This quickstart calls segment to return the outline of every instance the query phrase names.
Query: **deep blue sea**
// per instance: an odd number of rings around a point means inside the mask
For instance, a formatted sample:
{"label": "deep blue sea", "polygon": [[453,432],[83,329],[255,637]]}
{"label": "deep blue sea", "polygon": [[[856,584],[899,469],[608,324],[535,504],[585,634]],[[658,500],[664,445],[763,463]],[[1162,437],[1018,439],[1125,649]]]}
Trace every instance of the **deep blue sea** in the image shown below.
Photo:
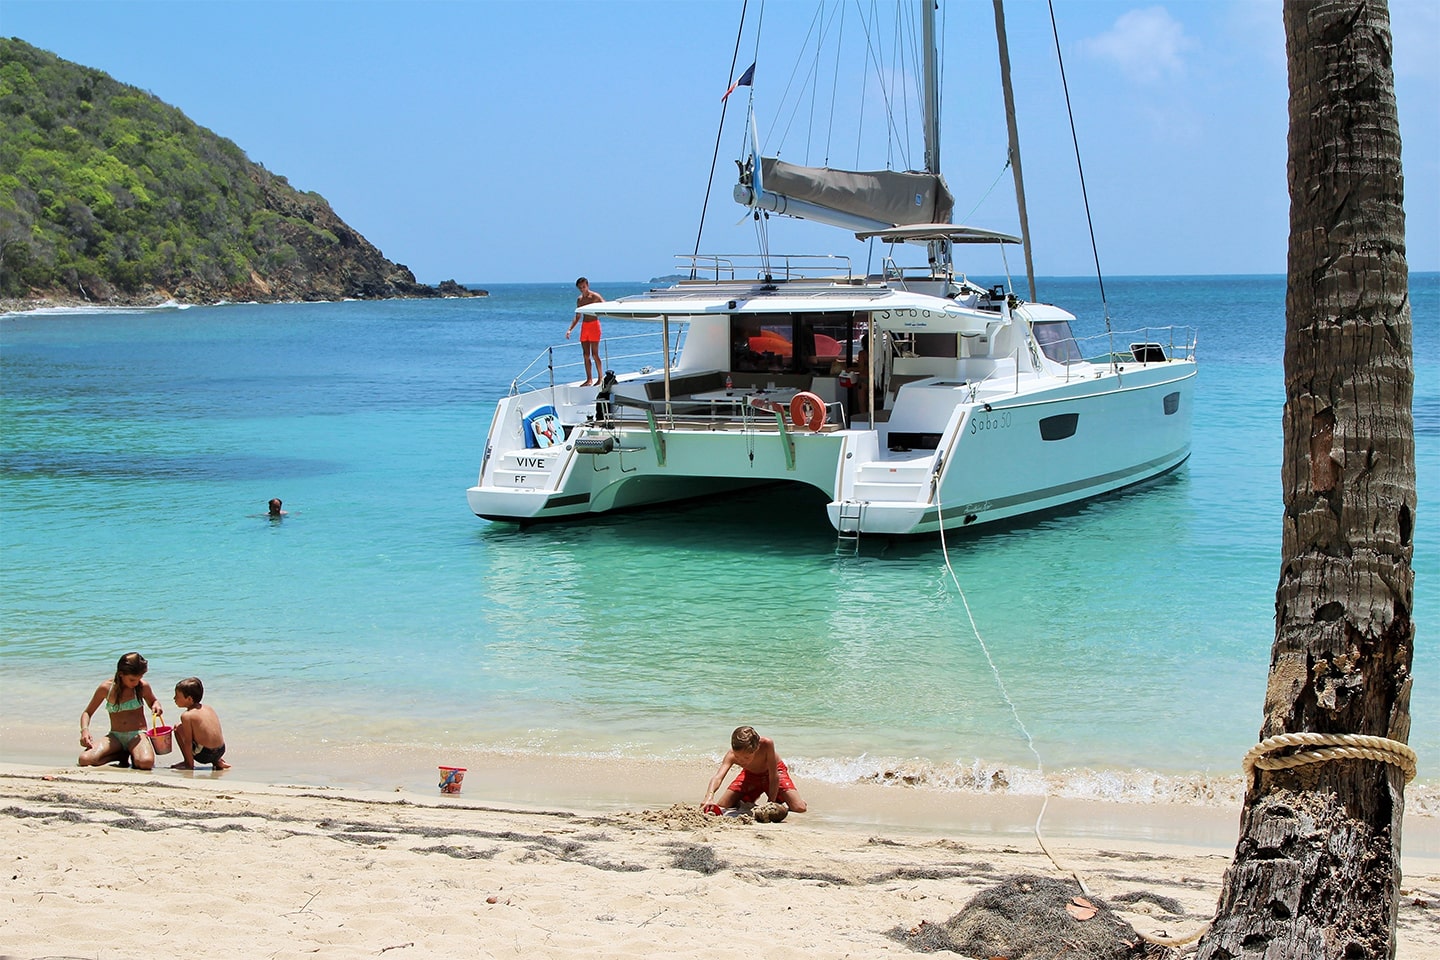
{"label": "deep blue sea", "polygon": [[[1260,726],[1279,560],[1284,279],[1280,277],[1109,278],[1109,306],[1118,328],[1179,324],[1198,328],[1201,369],[1195,400],[1193,458],[1177,472],[1141,489],[1023,522],[948,536],[948,553],[994,670],[972,628],[937,539],[865,540],[856,556],[838,550],[817,494],[774,488],[697,504],[522,530],[471,516],[464,490],[475,481],[494,402],[546,345],[561,343],[575,303],[570,284],[487,284],[488,299],[40,312],[0,318],[0,761],[73,763],[76,716],[123,652],[141,650],[164,697],[182,676],[199,675],[242,753],[287,757],[324,780],[327,749],[340,742],[454,757],[477,750],[645,758],[713,758],[739,722],[776,738],[798,775],[845,783],[900,770],[941,788],[986,789],[996,769],[1022,790],[1038,767],[1073,795],[1184,794],[1198,779],[1233,776]],[[1419,504],[1415,557],[1417,642],[1411,742],[1421,754],[1421,779],[1433,782],[1440,745],[1440,274],[1413,275]],[[1042,279],[1039,295],[1079,313],[1083,333],[1102,326],[1094,281]],[[289,515],[277,522],[263,516],[268,498],[282,497]],[[606,337],[653,328],[606,321]],[[595,282],[611,298],[644,285]]]}

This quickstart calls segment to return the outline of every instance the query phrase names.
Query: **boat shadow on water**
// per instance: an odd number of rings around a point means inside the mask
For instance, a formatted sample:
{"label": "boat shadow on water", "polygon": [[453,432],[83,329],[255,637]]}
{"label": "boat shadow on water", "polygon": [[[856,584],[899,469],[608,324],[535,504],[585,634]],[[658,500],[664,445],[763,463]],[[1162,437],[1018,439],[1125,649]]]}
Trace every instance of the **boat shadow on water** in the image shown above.
{"label": "boat shadow on water", "polygon": [[791,483],[775,483],[684,501],[564,518],[562,522],[538,522],[526,524],[495,522],[486,524],[479,535],[487,541],[521,536],[570,545],[581,539],[607,540],[613,538],[640,545],[694,547],[710,544],[720,548],[737,540],[742,529],[746,545],[782,543],[804,554],[833,545],[836,534],[825,515],[826,496],[813,488]]}
{"label": "boat shadow on water", "polygon": [[[496,546],[524,541],[528,546],[626,545],[649,549],[714,550],[720,552],[759,551],[810,557],[832,553],[839,559],[888,559],[909,561],[930,556],[941,546],[939,533],[908,535],[862,535],[857,542],[840,537],[825,516],[826,495],[810,487],[793,483],[775,483],[688,501],[568,518],[562,523],[540,522],[528,524],[486,522],[475,535],[481,542]],[[1189,480],[1184,465],[1168,473],[1093,499],[973,527],[952,528],[944,533],[948,545],[962,544],[969,550],[1044,534],[1091,536],[1097,527],[1131,530],[1172,528],[1188,507]]]}

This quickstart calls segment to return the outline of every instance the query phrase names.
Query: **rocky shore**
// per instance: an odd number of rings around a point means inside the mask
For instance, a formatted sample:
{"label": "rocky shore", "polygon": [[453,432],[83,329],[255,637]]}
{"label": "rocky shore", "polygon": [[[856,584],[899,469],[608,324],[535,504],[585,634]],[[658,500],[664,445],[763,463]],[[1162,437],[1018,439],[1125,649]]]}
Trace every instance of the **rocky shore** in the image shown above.
{"label": "rocky shore", "polygon": [[489,291],[468,288],[453,280],[447,280],[435,285],[412,283],[405,288],[398,288],[393,292],[372,297],[277,296],[250,290],[236,290],[233,296],[203,297],[192,299],[170,291],[158,290],[138,295],[115,294],[105,299],[88,299],[76,296],[66,291],[37,291],[24,298],[0,297],[0,314],[21,313],[40,309],[129,308],[152,308],[169,304],[210,305],[226,302],[306,302],[348,299],[405,299],[486,297]]}

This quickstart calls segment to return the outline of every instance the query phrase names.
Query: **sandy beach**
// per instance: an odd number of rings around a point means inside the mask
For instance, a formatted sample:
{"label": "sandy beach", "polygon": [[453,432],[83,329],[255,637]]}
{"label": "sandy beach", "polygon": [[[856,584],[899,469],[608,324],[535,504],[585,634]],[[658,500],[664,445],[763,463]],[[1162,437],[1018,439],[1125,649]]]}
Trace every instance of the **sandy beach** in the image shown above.
{"label": "sandy beach", "polygon": [[[707,817],[682,804],[596,809],[497,803],[490,796],[506,778],[477,775],[456,795],[343,791],[307,785],[264,784],[222,775],[0,765],[0,828],[8,862],[7,907],[0,916],[0,957],[155,958],[201,951],[209,957],[629,957],[653,954],[699,958],[738,952],[780,958],[909,956],[928,927],[950,919],[979,891],[1017,874],[1066,879],[1024,826],[1034,809],[969,810],[963,819],[992,827],[963,833],[944,829],[945,807],[996,802],[928,796],[916,791],[815,786],[808,798],[814,811],[773,825]],[[1052,804],[1044,839],[1057,860],[1082,878],[1093,896],[1142,933],[1184,936],[1210,917],[1234,841],[1185,843],[1136,839],[1126,833],[1167,834],[1143,823],[1172,820],[1167,832],[1213,839],[1234,811],[1147,810],[1131,805]],[[1407,855],[1400,919],[1400,958],[1440,958],[1440,859]],[[1420,817],[1414,829],[1434,833],[1434,818]],[[561,781],[575,771],[550,770]]]}

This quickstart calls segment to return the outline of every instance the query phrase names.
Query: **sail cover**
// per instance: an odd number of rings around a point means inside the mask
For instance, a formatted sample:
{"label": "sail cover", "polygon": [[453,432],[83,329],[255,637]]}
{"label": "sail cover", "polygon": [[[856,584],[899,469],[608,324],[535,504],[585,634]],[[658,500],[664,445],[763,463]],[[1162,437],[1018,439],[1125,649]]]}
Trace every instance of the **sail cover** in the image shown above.
{"label": "sail cover", "polygon": [[799,166],[770,157],[761,157],[763,191],[815,204],[829,209],[894,225],[933,223],[948,223],[953,210],[953,198],[941,175],[915,172],[877,171],[850,171]]}

